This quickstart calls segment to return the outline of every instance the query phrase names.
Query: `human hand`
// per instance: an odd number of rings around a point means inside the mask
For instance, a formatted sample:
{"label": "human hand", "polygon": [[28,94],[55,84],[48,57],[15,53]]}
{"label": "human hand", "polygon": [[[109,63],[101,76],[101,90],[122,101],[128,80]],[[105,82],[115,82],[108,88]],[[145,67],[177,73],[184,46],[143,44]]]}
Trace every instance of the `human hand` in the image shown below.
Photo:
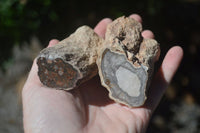
{"label": "human hand", "polygon": [[[37,74],[38,69],[36,63],[36,59],[34,62],[28,78],[24,86],[22,93],[23,102],[24,130],[27,133],[90,133],[88,132],[96,133],[100,132],[107,133],[123,133],[130,132],[128,133],[145,132],[149,121],[152,114],[154,110],[157,106],[161,98],[177,69],[179,65],[182,58],[183,54],[182,48],[175,46],[170,49],[167,53],[159,70],[155,76],[151,85],[149,89],[148,97],[146,102],[144,106],[136,108],[129,108],[123,105],[116,103],[109,99],[107,90],[101,86],[99,77],[97,76],[89,81],[80,86],[80,87],[69,92],[62,90],[57,90],[45,87],[41,83]],[[99,36],[104,37],[107,25],[112,22],[110,19],[104,19],[98,23],[94,30]],[[147,30],[142,33],[143,38],[154,38],[153,32]],[[130,16],[140,22],[142,22],[141,17],[135,14]],[[53,40],[49,42],[49,47],[58,44],[58,40]]]}

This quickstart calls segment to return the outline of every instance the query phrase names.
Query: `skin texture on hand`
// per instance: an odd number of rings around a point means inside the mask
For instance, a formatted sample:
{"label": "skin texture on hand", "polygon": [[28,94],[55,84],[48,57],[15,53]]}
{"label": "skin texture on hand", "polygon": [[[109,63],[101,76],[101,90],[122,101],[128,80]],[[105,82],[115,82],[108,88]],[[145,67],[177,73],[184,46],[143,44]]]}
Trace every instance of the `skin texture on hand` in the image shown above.
{"label": "skin texture on hand", "polygon": [[[41,83],[38,77],[37,72],[38,70],[35,59],[33,65],[28,78],[25,84],[22,92],[23,104],[23,113],[24,129],[25,133],[87,133],[103,133],[109,133],[113,132],[118,133],[138,133],[145,132],[148,125],[148,123],[153,112],[157,106],[161,98],[177,69],[180,63],[183,56],[183,50],[178,46],[173,46],[167,53],[159,70],[155,76],[149,91],[148,97],[147,101],[144,106],[137,108],[129,108],[123,105],[118,104],[109,99],[107,90],[101,86],[99,77],[97,76],[91,80],[85,83],[77,89],[75,89],[69,92],[61,90],[57,90],[45,87]],[[99,22],[94,29],[96,33],[100,36],[104,38],[107,24],[111,23],[113,20],[106,18]],[[154,38],[153,32],[147,30],[142,33],[143,38]],[[140,22],[142,22],[141,16],[134,14],[129,16]],[[59,41],[54,39],[49,42],[49,47],[55,45]]]}

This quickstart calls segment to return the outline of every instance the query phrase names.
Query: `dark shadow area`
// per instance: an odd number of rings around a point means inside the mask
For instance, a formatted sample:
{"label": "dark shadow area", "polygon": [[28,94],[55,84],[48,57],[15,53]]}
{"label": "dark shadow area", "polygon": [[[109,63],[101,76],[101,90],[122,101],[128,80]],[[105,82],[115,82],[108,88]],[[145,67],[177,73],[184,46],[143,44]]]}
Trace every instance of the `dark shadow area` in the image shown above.
{"label": "dark shadow area", "polygon": [[100,82],[100,78],[99,76],[95,76],[95,77],[81,85],[77,88],[75,89],[80,89],[80,91],[85,101],[88,105],[101,106],[105,106],[114,102],[114,101],[110,99],[108,95],[109,95],[109,93],[107,89],[102,86]]}

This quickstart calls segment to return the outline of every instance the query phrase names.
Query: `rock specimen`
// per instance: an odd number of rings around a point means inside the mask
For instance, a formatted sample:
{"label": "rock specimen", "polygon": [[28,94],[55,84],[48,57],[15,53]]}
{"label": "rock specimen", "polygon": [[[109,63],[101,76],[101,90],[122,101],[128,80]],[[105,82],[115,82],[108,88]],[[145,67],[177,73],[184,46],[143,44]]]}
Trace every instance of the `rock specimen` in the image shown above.
{"label": "rock specimen", "polygon": [[40,52],[39,56],[37,58],[38,70],[38,74],[42,83],[47,86],[53,88],[69,90],[75,88],[85,81],[90,79],[97,74],[99,69],[99,73],[102,85],[108,89],[110,98],[120,103],[133,107],[137,107],[143,105],[146,99],[146,95],[151,79],[155,61],[158,60],[160,52],[159,44],[154,39],[145,39],[141,37],[142,25],[132,18],[120,17],[108,25],[105,37],[105,40],[101,39],[92,29],[86,26],[80,27],[74,34],[52,47],[47,48]]}
{"label": "rock specimen", "polygon": [[41,51],[37,58],[38,70],[38,74],[41,82],[45,85],[52,88],[69,90],[74,88],[78,86],[83,82],[90,79],[98,73],[96,62],[97,56],[97,51],[102,43],[102,39],[90,28],[87,26],[83,26],[79,28],[78,28],[75,33],[70,36],[52,47],[45,48],[45,49]]}
{"label": "rock specimen", "polygon": [[140,23],[130,18],[120,17],[114,21],[109,25],[108,25],[104,43],[103,47],[100,51],[98,60],[97,62],[102,85],[108,89],[110,98],[117,102],[125,104],[131,107],[137,107],[143,105],[146,99],[146,93],[150,83],[153,69],[154,63],[159,57],[160,51],[159,44],[155,40],[151,39],[144,39],[141,37],[142,27]]}

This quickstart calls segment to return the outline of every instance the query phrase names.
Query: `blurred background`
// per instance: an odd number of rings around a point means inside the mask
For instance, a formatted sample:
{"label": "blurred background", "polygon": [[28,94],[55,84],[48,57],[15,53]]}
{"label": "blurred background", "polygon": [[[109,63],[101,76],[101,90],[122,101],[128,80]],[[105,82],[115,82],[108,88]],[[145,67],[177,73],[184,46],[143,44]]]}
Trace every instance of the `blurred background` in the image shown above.
{"label": "blurred background", "polygon": [[86,25],[93,27],[102,19],[106,17],[114,19],[123,15],[128,16],[133,13],[141,14],[143,21],[143,28],[152,30],[154,32],[156,39],[161,45],[161,56],[160,61],[156,64],[157,68],[160,66],[161,62],[169,48],[176,45],[181,46],[184,50],[184,57],[181,65],[166,93],[159,106],[155,112],[150,122],[147,133],[199,133],[200,131],[200,71],[200,0],[133,0],[129,1],[103,0],[86,0],[84,1],[72,0],[6,0],[0,0],[0,75],[0,133],[23,133],[22,122],[21,95],[21,89],[25,81],[33,60],[38,53],[42,48],[46,47],[49,41],[54,38],[61,40],[65,38],[76,30],[79,26]]}

